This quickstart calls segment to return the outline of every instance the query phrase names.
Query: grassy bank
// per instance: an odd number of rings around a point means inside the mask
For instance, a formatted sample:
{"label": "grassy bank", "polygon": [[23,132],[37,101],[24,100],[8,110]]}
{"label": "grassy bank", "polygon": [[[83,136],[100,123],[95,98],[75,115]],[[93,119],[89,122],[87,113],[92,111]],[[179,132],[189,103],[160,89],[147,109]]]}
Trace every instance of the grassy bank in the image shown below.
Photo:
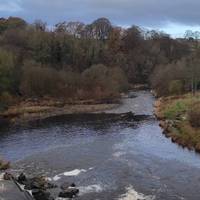
{"label": "grassy bank", "polygon": [[120,102],[118,99],[100,100],[74,101],[73,102],[57,100],[50,98],[52,99],[46,98],[48,99],[40,99],[36,100],[30,99],[22,101],[20,101],[14,105],[9,107],[7,110],[0,112],[0,118],[4,119],[8,119],[11,122],[15,124],[41,119],[68,114],[87,113],[98,112],[102,112],[106,110],[114,108],[118,106]]}
{"label": "grassy bank", "polygon": [[[186,94],[184,95],[176,96],[164,97],[157,100],[155,104],[155,113],[158,118],[160,121],[160,125],[164,130],[164,134],[165,132],[166,136],[171,138],[173,142],[175,142],[182,146],[187,148],[197,150],[195,151],[200,152],[200,127],[194,127],[190,116],[191,111],[196,104],[199,103],[200,99],[200,93],[193,97],[191,94]],[[200,121],[200,118],[195,119],[199,121]]]}

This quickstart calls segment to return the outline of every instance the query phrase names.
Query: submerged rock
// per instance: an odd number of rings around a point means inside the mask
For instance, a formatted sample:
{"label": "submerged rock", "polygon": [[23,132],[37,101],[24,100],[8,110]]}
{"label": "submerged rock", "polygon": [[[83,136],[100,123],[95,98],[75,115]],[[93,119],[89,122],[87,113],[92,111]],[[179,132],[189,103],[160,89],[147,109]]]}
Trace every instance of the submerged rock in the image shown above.
{"label": "submerged rock", "polygon": [[26,190],[41,189],[43,190],[55,188],[58,186],[47,181],[45,177],[41,176],[40,177],[36,177],[29,179],[26,178],[26,181],[23,181]]}
{"label": "submerged rock", "polygon": [[26,190],[40,189],[44,189],[43,185],[42,185],[39,183],[35,181],[29,180],[27,180],[27,181],[24,188]]}
{"label": "submerged rock", "polygon": [[138,97],[134,94],[136,93],[132,93],[132,92],[128,94],[128,98],[135,98]]}
{"label": "submerged rock", "polygon": [[79,192],[79,190],[75,188],[69,188],[65,190],[64,190],[59,193],[59,197],[64,198],[72,198],[76,196]]}
{"label": "submerged rock", "polygon": [[21,173],[18,178],[17,181],[17,182],[21,184],[26,185],[27,181],[27,176],[26,178],[25,174]]}
{"label": "submerged rock", "polygon": [[50,196],[52,195],[48,192],[44,190],[37,189],[33,189],[35,190],[32,190],[32,194],[35,199],[36,200],[54,200],[54,198]]}
{"label": "submerged rock", "polygon": [[[79,192],[79,189],[77,189],[75,183],[64,182],[60,187],[61,190],[62,190],[59,194],[56,192],[59,192],[57,189],[51,191],[50,189],[58,188],[56,187],[58,186],[54,184],[49,182],[46,177],[42,176],[35,177],[31,178],[29,178],[23,173],[21,173],[18,177],[17,179],[14,179],[16,182],[24,186],[22,190],[31,194],[35,200],[54,200],[55,194],[56,194],[61,198],[71,198],[76,197]],[[5,173],[5,179],[10,180],[14,177],[11,174],[7,173]],[[54,197],[50,196],[53,195]]]}
{"label": "submerged rock", "polygon": [[66,190],[70,187],[75,187],[77,186],[73,183],[71,184],[67,182],[65,182],[59,187],[63,190]]}
{"label": "submerged rock", "polygon": [[75,183],[73,183],[72,182],[71,187],[76,187]]}
{"label": "submerged rock", "polygon": [[3,175],[3,179],[6,180],[12,180],[14,178],[13,175],[7,172]]}

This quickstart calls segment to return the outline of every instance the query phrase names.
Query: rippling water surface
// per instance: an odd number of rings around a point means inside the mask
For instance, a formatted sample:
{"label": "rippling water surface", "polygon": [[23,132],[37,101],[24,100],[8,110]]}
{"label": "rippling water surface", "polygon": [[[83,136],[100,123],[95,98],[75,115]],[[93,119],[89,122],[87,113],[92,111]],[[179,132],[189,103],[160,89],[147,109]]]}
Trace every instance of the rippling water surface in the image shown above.
{"label": "rippling water surface", "polygon": [[132,111],[138,114],[143,114],[152,115],[147,119],[140,122],[122,121],[115,121],[105,115],[73,115],[69,117],[58,117],[38,123],[31,124],[2,132],[0,139],[0,154],[6,158],[14,162],[14,168],[17,170],[24,170],[28,173],[33,174],[44,174],[57,183],[61,183],[65,181],[72,181],[76,183],[80,190],[80,196],[76,199],[87,200],[135,200],[139,199],[172,200],[200,200],[200,156],[192,152],[182,148],[173,143],[162,135],[162,131],[158,125],[157,120],[153,118],[153,103],[154,99],[149,92],[143,91],[134,93],[137,97],[132,99],[124,98],[124,104],[118,108],[107,112],[110,113],[120,113]]}

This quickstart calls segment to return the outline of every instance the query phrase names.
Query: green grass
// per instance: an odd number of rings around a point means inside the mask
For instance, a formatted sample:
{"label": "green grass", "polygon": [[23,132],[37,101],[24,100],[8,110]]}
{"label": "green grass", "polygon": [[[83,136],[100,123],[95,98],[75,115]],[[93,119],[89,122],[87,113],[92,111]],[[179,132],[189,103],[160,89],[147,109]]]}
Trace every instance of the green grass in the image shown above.
{"label": "green grass", "polygon": [[163,102],[161,107],[162,109],[162,114],[165,118],[167,120],[172,120],[175,124],[172,128],[170,135],[173,139],[176,139],[177,143],[181,144],[190,148],[194,148],[200,152],[200,128],[196,128],[192,127],[191,123],[189,122],[188,113],[195,104],[200,102],[200,96],[199,94],[194,97],[190,94],[189,94],[177,97],[170,97],[166,98]]}
{"label": "green grass", "polygon": [[188,108],[188,104],[184,101],[182,100],[178,100],[180,101],[177,101],[171,104],[165,108],[164,113],[164,117],[168,119],[172,119],[170,120],[176,119],[176,118],[181,116],[182,115],[186,112]]}
{"label": "green grass", "polygon": [[173,98],[165,102],[165,105],[163,105],[163,114],[166,119],[170,119],[173,120],[177,118],[179,118],[183,116],[186,116],[187,111],[191,108],[191,106],[195,104],[196,102],[200,102],[200,96],[198,95],[194,97],[189,94],[187,94],[177,99],[173,99]]}

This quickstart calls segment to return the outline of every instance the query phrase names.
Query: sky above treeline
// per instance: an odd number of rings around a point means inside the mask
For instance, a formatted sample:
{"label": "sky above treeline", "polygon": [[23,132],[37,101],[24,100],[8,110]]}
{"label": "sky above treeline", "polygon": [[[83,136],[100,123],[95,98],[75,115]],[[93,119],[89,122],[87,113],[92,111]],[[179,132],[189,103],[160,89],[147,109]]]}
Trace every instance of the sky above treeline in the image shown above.
{"label": "sky above treeline", "polygon": [[46,22],[50,26],[63,21],[81,21],[85,23],[90,23],[94,20],[100,17],[108,17],[113,24],[125,27],[128,27],[132,25],[137,25],[146,28],[160,30],[170,34],[174,37],[178,37],[183,36],[185,31],[189,29],[194,30],[192,31],[200,30],[200,0],[0,0],[0,17],[18,16],[23,18],[30,23],[37,19],[40,19]]}

